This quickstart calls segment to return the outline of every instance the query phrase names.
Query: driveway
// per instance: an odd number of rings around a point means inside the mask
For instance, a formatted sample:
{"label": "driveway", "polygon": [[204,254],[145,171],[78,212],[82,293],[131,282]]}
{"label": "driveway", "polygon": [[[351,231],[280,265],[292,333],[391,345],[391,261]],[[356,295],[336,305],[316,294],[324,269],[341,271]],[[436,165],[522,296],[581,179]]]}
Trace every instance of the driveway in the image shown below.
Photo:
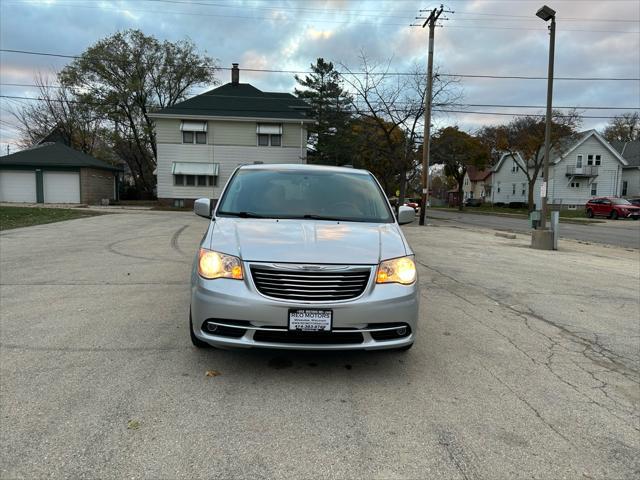
{"label": "driveway", "polygon": [[8,231],[0,235],[0,306],[1,478],[458,478],[463,479],[542,478],[631,478],[638,475],[640,384],[639,270],[637,252],[563,242],[560,253],[529,250],[527,238],[507,240],[486,232],[453,227],[405,228],[420,265],[422,304],[418,342],[410,352],[333,353],[197,350],[191,347],[187,331],[190,261],[207,222],[187,213],[148,213],[114,214]]}
{"label": "driveway", "polygon": [[[597,219],[603,222],[583,225],[564,222],[560,219],[560,234],[561,238],[577,240],[583,242],[591,242],[640,249],[640,221],[626,220],[615,220]],[[487,228],[491,228],[529,234],[531,230],[526,219],[501,216],[431,209],[427,211],[427,216],[430,221],[443,222],[452,222],[465,225],[473,225]]]}

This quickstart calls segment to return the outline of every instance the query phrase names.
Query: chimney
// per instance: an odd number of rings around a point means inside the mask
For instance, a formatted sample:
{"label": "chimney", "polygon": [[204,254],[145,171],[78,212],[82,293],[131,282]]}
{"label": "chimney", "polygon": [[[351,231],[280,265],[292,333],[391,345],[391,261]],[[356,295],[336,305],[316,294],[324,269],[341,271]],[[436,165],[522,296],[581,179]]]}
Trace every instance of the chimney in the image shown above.
{"label": "chimney", "polygon": [[238,63],[233,63],[232,66],[231,77],[231,81],[233,85],[238,85],[239,83],[239,72]]}

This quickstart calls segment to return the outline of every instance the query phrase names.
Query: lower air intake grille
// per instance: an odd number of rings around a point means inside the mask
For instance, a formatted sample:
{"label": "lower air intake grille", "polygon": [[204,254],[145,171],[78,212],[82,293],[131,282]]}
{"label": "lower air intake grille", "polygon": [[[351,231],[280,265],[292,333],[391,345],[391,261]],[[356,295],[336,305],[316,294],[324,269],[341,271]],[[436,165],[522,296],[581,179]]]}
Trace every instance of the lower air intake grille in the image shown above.
{"label": "lower air intake grille", "polygon": [[259,330],[254,333],[254,340],[258,342],[289,343],[312,344],[358,344],[363,342],[363,335],[357,331],[353,333],[349,332],[342,333],[338,331],[328,332],[303,332],[274,330],[273,332],[265,330]]}
{"label": "lower air intake grille", "polygon": [[335,301],[346,300],[358,297],[364,292],[371,274],[371,268],[363,268],[343,270],[321,271],[267,268],[253,265],[250,267],[254,283],[258,290],[264,295],[281,299],[307,301]]}

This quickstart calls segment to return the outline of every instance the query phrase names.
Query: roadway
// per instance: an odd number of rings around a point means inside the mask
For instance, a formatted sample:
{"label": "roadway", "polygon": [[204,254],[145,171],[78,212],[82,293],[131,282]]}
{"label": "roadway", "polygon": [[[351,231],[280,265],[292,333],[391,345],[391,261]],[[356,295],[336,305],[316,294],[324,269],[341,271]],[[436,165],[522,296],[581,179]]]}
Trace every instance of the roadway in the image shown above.
{"label": "roadway", "polygon": [[[629,248],[640,248],[640,221],[626,220],[605,220],[601,223],[578,224],[570,223],[564,223],[561,218],[560,225],[560,238],[571,239],[591,243],[598,243],[619,246]],[[428,222],[442,225],[443,223],[450,224],[455,223],[488,228],[524,234],[528,234],[531,230],[526,219],[502,216],[442,210],[428,210],[426,214]]]}

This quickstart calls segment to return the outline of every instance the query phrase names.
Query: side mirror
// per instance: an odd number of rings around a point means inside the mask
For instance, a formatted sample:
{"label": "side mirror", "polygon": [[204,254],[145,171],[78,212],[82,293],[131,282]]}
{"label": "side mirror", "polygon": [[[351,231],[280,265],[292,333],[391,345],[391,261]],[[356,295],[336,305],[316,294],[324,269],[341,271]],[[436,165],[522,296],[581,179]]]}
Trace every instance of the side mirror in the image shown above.
{"label": "side mirror", "polygon": [[398,223],[401,225],[411,223],[415,220],[415,211],[413,208],[406,206],[400,206],[398,213]]}
{"label": "side mirror", "polygon": [[205,198],[201,198],[194,201],[194,213],[199,216],[206,218],[212,218],[212,203],[209,199]]}

